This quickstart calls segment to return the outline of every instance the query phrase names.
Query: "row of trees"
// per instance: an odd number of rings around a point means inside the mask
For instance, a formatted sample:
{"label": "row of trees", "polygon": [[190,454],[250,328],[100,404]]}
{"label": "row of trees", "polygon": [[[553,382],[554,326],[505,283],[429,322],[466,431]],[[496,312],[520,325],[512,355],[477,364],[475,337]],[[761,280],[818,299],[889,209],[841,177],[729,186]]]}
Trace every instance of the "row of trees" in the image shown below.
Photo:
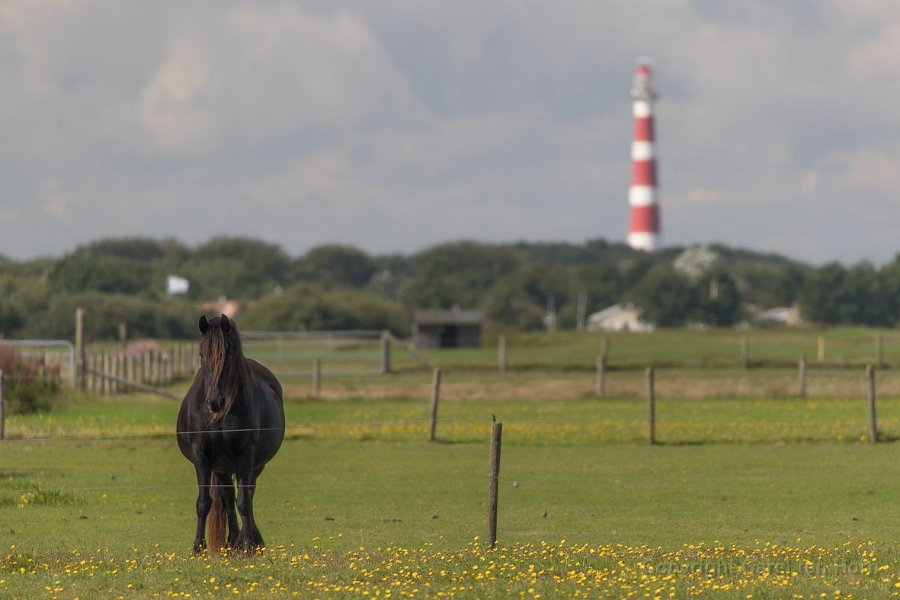
{"label": "row of trees", "polygon": [[[559,326],[574,327],[580,298],[587,298],[587,313],[621,302],[632,302],[644,308],[644,316],[659,326],[677,326],[694,322],[727,327],[747,317],[755,309],[797,304],[806,318],[815,322],[892,326],[900,320],[900,257],[880,269],[865,263],[847,268],[835,262],[815,268],[781,257],[718,246],[702,249],[671,248],[652,256],[635,252],[623,245],[594,239],[583,244],[549,243],[490,244],[466,241],[442,244],[414,254],[372,256],[357,248],[343,245],[322,245],[295,259],[277,245],[253,239],[222,237],[193,248],[171,239],[126,238],[101,240],[78,248],[62,258],[16,261],[0,258],[0,332],[7,337],[71,337],[74,308],[82,305],[90,311],[87,334],[94,339],[115,338],[123,322],[132,336],[193,337],[200,304],[224,297],[240,301],[239,321],[245,329],[287,330],[308,329],[387,328],[404,335],[414,308],[482,308],[493,323],[525,329],[541,328],[550,302],[556,307]],[[187,295],[167,296],[166,276],[179,275],[191,281]]]}

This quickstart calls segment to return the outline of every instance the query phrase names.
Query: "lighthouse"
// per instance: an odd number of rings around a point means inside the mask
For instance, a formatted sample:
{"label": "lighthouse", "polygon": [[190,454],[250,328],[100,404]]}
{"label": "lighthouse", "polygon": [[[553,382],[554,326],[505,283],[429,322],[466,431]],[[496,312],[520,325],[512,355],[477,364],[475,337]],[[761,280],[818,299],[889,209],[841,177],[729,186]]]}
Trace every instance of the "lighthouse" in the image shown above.
{"label": "lighthouse", "polygon": [[649,65],[642,64],[637,69],[634,75],[630,94],[634,121],[634,135],[631,148],[632,168],[632,183],[629,191],[630,223],[627,241],[630,248],[653,253],[660,245],[660,221],[657,194],[656,162],[653,106],[657,95],[652,82],[652,71]]}

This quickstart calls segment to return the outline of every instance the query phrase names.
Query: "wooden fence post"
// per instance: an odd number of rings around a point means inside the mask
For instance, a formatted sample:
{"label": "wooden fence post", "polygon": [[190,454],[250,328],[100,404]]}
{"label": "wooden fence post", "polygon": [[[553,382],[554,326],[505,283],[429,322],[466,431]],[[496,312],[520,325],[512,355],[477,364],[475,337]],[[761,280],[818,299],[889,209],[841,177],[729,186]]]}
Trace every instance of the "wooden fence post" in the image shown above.
{"label": "wooden fence post", "polygon": [[806,393],[807,369],[807,364],[805,356],[801,356],[798,365],[798,394],[800,398],[806,398]]}
{"label": "wooden fence post", "polygon": [[487,535],[485,544],[486,550],[492,550],[496,547],[497,537],[499,475],[501,451],[502,423],[494,421],[492,425],[489,461],[489,478],[487,524]]}
{"label": "wooden fence post", "polygon": [[868,386],[869,420],[869,439],[870,443],[878,443],[878,437],[876,411],[876,395],[875,370],[872,365],[867,365],[866,371]]}
{"label": "wooden fence post", "polygon": [[160,350],[159,356],[160,366],[160,376],[159,387],[166,386],[171,382],[170,375],[170,367],[169,352],[164,348]]}
{"label": "wooden fence post", "polygon": [[648,407],[648,440],[651,445],[656,444],[655,426],[656,418],[654,369],[651,367],[647,367],[646,372]]}
{"label": "wooden fence post", "polygon": [[109,359],[109,367],[106,373],[110,378],[109,381],[110,389],[111,393],[117,394],[122,392],[123,389],[118,380],[119,370],[118,361],[118,357],[115,351],[110,351],[108,355]]}
{"label": "wooden fence post", "polygon": [[94,354],[86,356],[86,367],[89,375],[87,381],[90,383],[86,387],[89,392],[96,395],[97,385],[95,356]]}
{"label": "wooden fence post", "polygon": [[817,338],[817,359],[819,363],[825,362],[825,341],[824,336],[820,335]]}
{"label": "wooden fence post", "polygon": [[180,378],[188,373],[185,367],[185,346],[183,343],[179,343],[174,346],[173,353],[173,373],[176,378]]}
{"label": "wooden fence post", "polygon": [[189,378],[194,375],[194,371],[193,366],[194,362],[195,350],[194,345],[190,343],[185,343],[181,349],[181,366],[182,374]]}
{"label": "wooden fence post", "polygon": [[433,443],[436,439],[436,433],[438,406],[440,394],[441,372],[439,368],[434,368],[433,371],[432,394],[431,399],[430,422],[430,428],[429,441]]}
{"label": "wooden fence post", "polygon": [[85,375],[85,358],[84,335],[84,318],[85,310],[80,307],[76,309],[75,318],[75,350],[76,372],[76,385],[79,390],[84,391],[86,386]]}
{"label": "wooden fence post", "polygon": [[607,360],[606,355],[601,353],[597,359],[596,388],[598,397],[603,398],[605,395],[605,378],[606,364]]}
{"label": "wooden fence post", "polygon": [[507,360],[507,340],[505,334],[500,334],[498,337],[498,369],[501,374],[507,372],[508,365]]}
{"label": "wooden fence post", "polygon": [[102,395],[103,391],[103,379],[102,374],[103,356],[99,353],[95,353],[92,357],[92,368],[93,372],[92,377],[92,390],[94,394]]}
{"label": "wooden fence post", "polygon": [[313,394],[316,398],[320,397],[321,391],[321,360],[319,357],[315,357],[313,362],[312,379]]}
{"label": "wooden fence post", "polygon": [[110,374],[110,357],[109,353],[104,353],[100,355],[97,368],[100,373],[99,381],[100,395],[108,395],[111,391],[111,383],[107,376]]}
{"label": "wooden fence post", "polygon": [[143,354],[141,362],[142,362],[142,379],[141,383],[146,385],[148,384],[152,384],[152,379],[153,375],[152,368],[152,354],[148,351]]}
{"label": "wooden fence post", "polygon": [[124,375],[125,379],[132,383],[137,383],[136,371],[136,367],[135,356],[132,355],[127,357],[126,362],[126,371]]}
{"label": "wooden fence post", "polygon": [[388,332],[384,331],[381,335],[380,342],[380,354],[381,362],[380,375],[388,375],[391,371],[391,356],[390,341],[388,336]]}
{"label": "wooden fence post", "polygon": [[[125,377],[126,365],[126,358],[123,352],[119,351],[116,355],[116,377],[123,381]],[[135,391],[135,389],[128,386],[124,381],[118,385],[121,392],[126,393]]]}
{"label": "wooden fence post", "polygon": [[185,353],[186,363],[186,372],[189,377],[193,377],[199,369],[199,345],[195,342],[189,342]]}

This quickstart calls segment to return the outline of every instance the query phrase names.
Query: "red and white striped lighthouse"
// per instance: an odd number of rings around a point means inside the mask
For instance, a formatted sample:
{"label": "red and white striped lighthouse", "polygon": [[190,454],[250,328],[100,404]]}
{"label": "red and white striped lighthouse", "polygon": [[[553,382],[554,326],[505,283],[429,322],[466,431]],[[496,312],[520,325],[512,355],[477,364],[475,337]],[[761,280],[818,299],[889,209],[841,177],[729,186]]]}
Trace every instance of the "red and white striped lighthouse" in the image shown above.
{"label": "red and white striped lighthouse", "polygon": [[627,240],[630,247],[637,250],[653,252],[660,246],[660,221],[657,194],[653,103],[657,96],[651,80],[652,72],[648,65],[644,64],[638,67],[634,76],[630,96],[632,100],[634,123],[634,136],[631,148],[631,154],[633,166],[632,183],[629,192],[629,203],[631,212],[629,231]]}

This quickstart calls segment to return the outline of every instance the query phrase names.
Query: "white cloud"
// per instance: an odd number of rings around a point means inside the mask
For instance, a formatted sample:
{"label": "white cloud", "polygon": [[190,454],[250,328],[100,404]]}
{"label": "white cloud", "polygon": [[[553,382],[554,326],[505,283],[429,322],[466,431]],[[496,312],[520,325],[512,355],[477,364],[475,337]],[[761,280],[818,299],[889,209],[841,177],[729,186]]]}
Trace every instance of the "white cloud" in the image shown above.
{"label": "white cloud", "polygon": [[55,179],[49,179],[44,182],[43,189],[43,196],[42,209],[45,214],[49,216],[60,220],[65,218],[68,203],[68,199],[64,190],[61,182]]}
{"label": "white cloud", "polygon": [[310,133],[345,132],[414,117],[421,109],[409,92],[406,78],[395,68],[379,41],[359,15],[343,11],[322,15],[307,13],[294,4],[276,3],[236,6],[188,27],[178,27],[167,45],[166,59],[143,88],[137,109],[145,128],[164,150],[200,154],[223,151],[226,144],[261,143]]}
{"label": "white cloud", "polygon": [[179,39],[168,43],[166,60],[153,75],[142,91],[138,101],[137,114],[141,123],[157,144],[165,151],[179,155],[183,153],[190,154],[211,150],[216,144],[218,136],[217,126],[206,105],[212,100],[209,89],[212,72],[208,49],[197,40]]}
{"label": "white cloud", "polygon": [[900,171],[897,167],[897,158],[900,154],[900,141],[889,147],[877,147],[869,145],[843,149],[826,157],[823,162],[829,169],[833,185],[839,189],[849,191],[866,192],[870,198],[873,194],[892,196],[900,189]]}

